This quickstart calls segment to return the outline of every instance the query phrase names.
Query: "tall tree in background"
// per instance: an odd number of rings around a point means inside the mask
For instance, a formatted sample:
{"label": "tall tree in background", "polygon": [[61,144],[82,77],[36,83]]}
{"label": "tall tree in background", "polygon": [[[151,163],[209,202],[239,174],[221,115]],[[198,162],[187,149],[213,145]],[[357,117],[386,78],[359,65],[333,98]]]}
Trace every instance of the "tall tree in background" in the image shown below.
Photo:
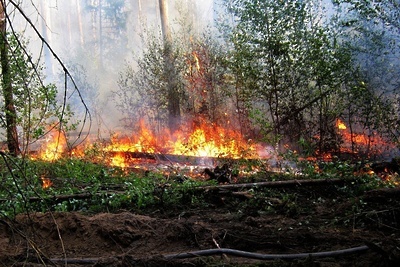
{"label": "tall tree in background", "polygon": [[94,46],[97,51],[99,58],[98,58],[100,67],[109,67],[116,59],[120,59],[119,57],[122,52],[127,49],[126,45],[127,43],[126,22],[127,24],[128,13],[126,7],[126,0],[100,0],[96,1],[86,0],[84,3],[85,10],[89,12],[91,16],[91,20],[92,40],[88,39],[92,46]]}
{"label": "tall tree in background", "polygon": [[[1,88],[3,97],[0,101],[0,128],[5,129],[9,153],[14,156],[23,155],[31,149],[30,145],[36,140],[47,134],[51,128],[57,127],[59,131],[67,131],[81,126],[80,132],[91,117],[86,105],[83,101],[77,85],[66,67],[32,21],[32,17],[28,17],[19,3],[11,0],[7,1],[0,1],[0,33]],[[43,57],[44,49],[40,50],[37,54],[31,54],[25,31],[19,32],[17,28],[20,24],[25,22],[25,28],[30,28],[39,39],[39,46],[45,47],[64,72],[64,96],[67,96],[67,84],[78,95],[85,110],[82,122],[71,123],[70,119],[72,114],[66,98],[59,102],[57,97],[59,92],[54,84],[48,84],[44,83],[43,67],[40,62]],[[76,144],[77,140],[68,143],[71,147]],[[14,23],[14,19],[18,20],[18,23]],[[6,2],[11,8],[6,7]],[[37,16],[42,17],[38,12]]]}
{"label": "tall tree in background", "polygon": [[6,9],[5,0],[0,0],[0,53],[1,69],[3,93],[5,108],[5,120],[7,136],[7,141],[8,149],[11,155],[16,156],[18,155],[20,150],[19,145],[17,129],[17,117],[16,110],[14,104],[14,96],[11,75],[9,60],[8,55],[8,48],[6,16]]}
{"label": "tall tree in background", "polygon": [[177,78],[177,71],[175,66],[175,62],[173,52],[173,48],[171,31],[169,26],[168,11],[168,7],[167,0],[159,0],[160,15],[164,45],[164,73],[167,83],[167,102],[169,117],[169,126],[170,130],[175,130],[179,123],[181,115],[180,110],[180,101],[178,85]]}

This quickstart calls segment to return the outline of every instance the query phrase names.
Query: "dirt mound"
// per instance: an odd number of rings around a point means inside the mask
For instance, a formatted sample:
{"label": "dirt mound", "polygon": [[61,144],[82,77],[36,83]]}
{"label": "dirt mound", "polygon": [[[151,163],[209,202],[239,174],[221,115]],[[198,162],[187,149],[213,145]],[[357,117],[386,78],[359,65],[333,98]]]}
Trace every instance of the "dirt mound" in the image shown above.
{"label": "dirt mound", "polygon": [[[241,264],[259,263],[283,266],[384,266],[398,261],[400,238],[399,224],[399,198],[395,195],[391,197],[367,199],[359,199],[359,204],[342,197],[337,192],[318,190],[296,190],[294,201],[270,198],[263,199],[264,207],[260,206],[260,201],[247,201],[245,205],[241,205],[241,201],[224,197],[223,204],[211,205],[207,208],[201,208],[182,210],[160,211],[147,214],[137,214],[130,212],[91,214],[76,212],[39,213],[19,215],[12,221],[3,221],[0,225],[0,260],[4,266],[40,266],[44,265],[69,266],[174,266],[182,265],[207,266],[208,263],[237,266]],[[223,248],[259,254],[286,254],[313,253],[346,249],[368,245],[367,249],[360,252],[340,257],[304,258],[288,260],[277,259],[268,261],[221,253],[217,255],[200,258],[175,259],[172,255],[195,251]],[[364,206],[363,212],[359,213],[355,210],[360,203]],[[269,204],[274,206],[274,212],[267,212]]]}

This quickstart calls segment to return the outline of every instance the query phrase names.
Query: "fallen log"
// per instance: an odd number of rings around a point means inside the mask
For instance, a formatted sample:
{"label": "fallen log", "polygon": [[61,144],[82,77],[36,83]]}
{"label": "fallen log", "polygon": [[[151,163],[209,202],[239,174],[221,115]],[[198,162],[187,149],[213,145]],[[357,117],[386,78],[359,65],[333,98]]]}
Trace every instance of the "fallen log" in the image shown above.
{"label": "fallen log", "polygon": [[304,186],[310,186],[333,185],[343,185],[347,183],[351,183],[356,181],[356,179],[342,179],[338,178],[336,179],[316,179],[300,180],[294,179],[296,180],[272,181],[260,182],[252,183],[230,184],[226,184],[207,186],[201,186],[196,189],[209,190],[231,190],[262,187],[275,188],[289,187]]}
{"label": "fallen log", "polygon": [[365,199],[381,199],[392,198],[400,198],[400,187],[397,187],[393,188],[383,188],[371,190],[366,192],[363,197]]}

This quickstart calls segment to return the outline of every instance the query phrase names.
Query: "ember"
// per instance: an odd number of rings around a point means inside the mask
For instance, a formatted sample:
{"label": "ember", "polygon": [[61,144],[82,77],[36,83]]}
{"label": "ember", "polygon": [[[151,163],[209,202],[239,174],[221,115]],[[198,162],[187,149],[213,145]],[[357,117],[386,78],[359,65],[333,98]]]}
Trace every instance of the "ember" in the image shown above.
{"label": "ember", "polygon": [[53,183],[52,182],[49,178],[41,177],[42,184],[42,188],[45,189],[49,188],[51,187]]}

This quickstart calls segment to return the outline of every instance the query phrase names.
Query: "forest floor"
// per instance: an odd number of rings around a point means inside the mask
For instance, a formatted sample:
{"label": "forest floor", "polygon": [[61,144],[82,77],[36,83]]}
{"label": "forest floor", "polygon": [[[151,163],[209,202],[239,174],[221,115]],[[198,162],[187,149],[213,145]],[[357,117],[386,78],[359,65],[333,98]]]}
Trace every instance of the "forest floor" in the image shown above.
{"label": "forest floor", "polygon": [[[374,191],[365,191],[356,196],[350,196],[346,190],[347,186],[358,186],[353,184],[345,186],[328,185],[314,186],[302,186],[299,182],[298,186],[288,188],[270,189],[255,188],[237,192],[217,191],[203,192],[207,196],[197,205],[192,205],[195,200],[185,205],[155,207],[138,211],[121,210],[113,213],[59,212],[34,213],[18,215],[13,221],[0,221],[0,266],[201,266],[400,266],[400,196],[398,188]],[[248,256],[259,255],[293,255],[293,259],[261,259]],[[195,252],[205,250],[216,255],[196,256]],[[339,252],[335,254],[318,254],[310,256],[305,254],[330,251]],[[254,195],[253,190],[264,190],[263,194]],[[355,247],[355,251],[341,251]],[[241,251],[255,253],[241,255]],[[208,250],[221,248],[233,250]]]}

